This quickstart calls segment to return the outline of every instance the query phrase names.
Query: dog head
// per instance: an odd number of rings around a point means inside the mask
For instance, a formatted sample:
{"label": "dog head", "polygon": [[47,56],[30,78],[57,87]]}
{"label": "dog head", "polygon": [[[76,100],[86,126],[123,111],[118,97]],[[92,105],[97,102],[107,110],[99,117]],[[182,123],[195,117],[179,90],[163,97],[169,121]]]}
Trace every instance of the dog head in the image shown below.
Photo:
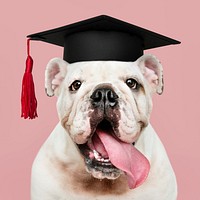
{"label": "dog head", "polygon": [[[153,93],[161,94],[163,90],[162,67],[159,61],[153,55],[144,55],[134,62],[104,61],[98,61],[80,62],[69,64],[63,60],[58,58],[54,58],[48,63],[45,74],[45,84],[47,95],[50,96],[56,95],[58,97],[57,104],[58,115],[63,126],[84,157],[87,171],[95,177],[100,179],[104,178],[111,179],[117,179],[124,170],[127,175],[130,170],[124,169],[123,162],[127,162],[121,158],[116,159],[115,157],[124,157],[126,155],[131,156],[131,153],[122,153],[122,151],[128,152],[127,144],[133,146],[140,136],[143,129],[148,125],[150,115],[152,108],[152,102],[151,98]],[[137,182],[133,185],[139,185],[147,177],[147,172],[144,170],[143,174],[138,175]],[[138,154],[142,161],[144,168],[149,166],[146,159],[142,160],[142,156]],[[129,182],[131,182],[131,175],[131,171],[129,177]]]}

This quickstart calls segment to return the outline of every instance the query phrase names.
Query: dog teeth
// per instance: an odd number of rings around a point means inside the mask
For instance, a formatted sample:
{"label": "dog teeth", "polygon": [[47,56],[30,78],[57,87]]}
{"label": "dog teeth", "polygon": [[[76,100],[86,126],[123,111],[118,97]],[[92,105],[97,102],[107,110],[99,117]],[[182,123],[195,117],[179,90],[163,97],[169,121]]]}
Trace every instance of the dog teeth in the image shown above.
{"label": "dog teeth", "polygon": [[111,161],[109,159],[105,159],[101,157],[98,157],[97,159],[98,161],[107,163]]}
{"label": "dog teeth", "polygon": [[97,160],[101,158],[101,157],[99,153],[97,151],[93,150],[94,156],[96,160],[97,158]]}
{"label": "dog teeth", "polygon": [[109,163],[110,161],[108,157],[107,159],[102,157],[101,156],[96,150],[93,150],[93,152],[95,159],[99,161],[100,162],[102,162]]}
{"label": "dog teeth", "polygon": [[100,154],[95,150],[93,150],[93,153],[96,160],[104,162],[102,161],[104,161],[104,157],[103,159]]}
{"label": "dog teeth", "polygon": [[113,165],[109,162],[103,162],[102,165],[106,166],[110,166]]}

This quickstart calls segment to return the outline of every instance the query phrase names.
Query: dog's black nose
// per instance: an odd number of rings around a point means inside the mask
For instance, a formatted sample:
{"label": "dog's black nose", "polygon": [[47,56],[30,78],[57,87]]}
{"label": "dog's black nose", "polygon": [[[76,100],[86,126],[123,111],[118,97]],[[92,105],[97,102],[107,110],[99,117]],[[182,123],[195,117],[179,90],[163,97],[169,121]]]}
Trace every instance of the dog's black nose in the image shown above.
{"label": "dog's black nose", "polygon": [[92,99],[92,105],[95,107],[113,107],[117,105],[118,101],[118,96],[112,89],[108,88],[99,88],[97,89],[93,92],[93,93],[90,98]]}

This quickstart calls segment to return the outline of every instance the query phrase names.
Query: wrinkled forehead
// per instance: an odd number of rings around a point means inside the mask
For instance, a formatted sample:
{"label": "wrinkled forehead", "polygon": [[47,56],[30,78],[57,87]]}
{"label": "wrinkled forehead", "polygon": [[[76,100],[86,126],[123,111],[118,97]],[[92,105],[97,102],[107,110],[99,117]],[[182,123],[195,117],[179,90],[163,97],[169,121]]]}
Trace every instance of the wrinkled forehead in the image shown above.
{"label": "wrinkled forehead", "polygon": [[131,62],[111,61],[89,61],[85,62],[80,62],[74,63],[69,65],[69,69],[68,73],[69,77],[73,78],[74,79],[78,79],[80,78],[90,80],[94,80],[101,79],[105,81],[106,80],[111,80],[116,79],[133,76],[140,77],[141,75],[140,71],[138,67],[135,62]]}

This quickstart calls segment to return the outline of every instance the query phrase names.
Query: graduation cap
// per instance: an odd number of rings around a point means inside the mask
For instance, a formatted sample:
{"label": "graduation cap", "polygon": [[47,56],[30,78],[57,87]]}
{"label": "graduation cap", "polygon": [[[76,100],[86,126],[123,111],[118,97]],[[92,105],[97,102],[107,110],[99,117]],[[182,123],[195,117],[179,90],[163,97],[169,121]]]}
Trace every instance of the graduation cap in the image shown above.
{"label": "graduation cap", "polygon": [[70,63],[82,61],[108,60],[123,61],[134,61],[143,55],[143,51],[148,49],[175,44],[179,44],[180,42],[171,38],[162,35],[114,18],[104,15],[103,15],[85,20],[61,27],[46,31],[29,35],[28,34],[27,47],[27,53],[28,55],[26,63],[26,70],[23,78],[22,93],[22,117],[32,119],[37,117],[37,102],[34,91],[34,86],[31,73],[32,69],[33,61],[30,55],[29,47],[30,45],[30,40],[37,40],[64,47],[64,52],[63,59]]}

